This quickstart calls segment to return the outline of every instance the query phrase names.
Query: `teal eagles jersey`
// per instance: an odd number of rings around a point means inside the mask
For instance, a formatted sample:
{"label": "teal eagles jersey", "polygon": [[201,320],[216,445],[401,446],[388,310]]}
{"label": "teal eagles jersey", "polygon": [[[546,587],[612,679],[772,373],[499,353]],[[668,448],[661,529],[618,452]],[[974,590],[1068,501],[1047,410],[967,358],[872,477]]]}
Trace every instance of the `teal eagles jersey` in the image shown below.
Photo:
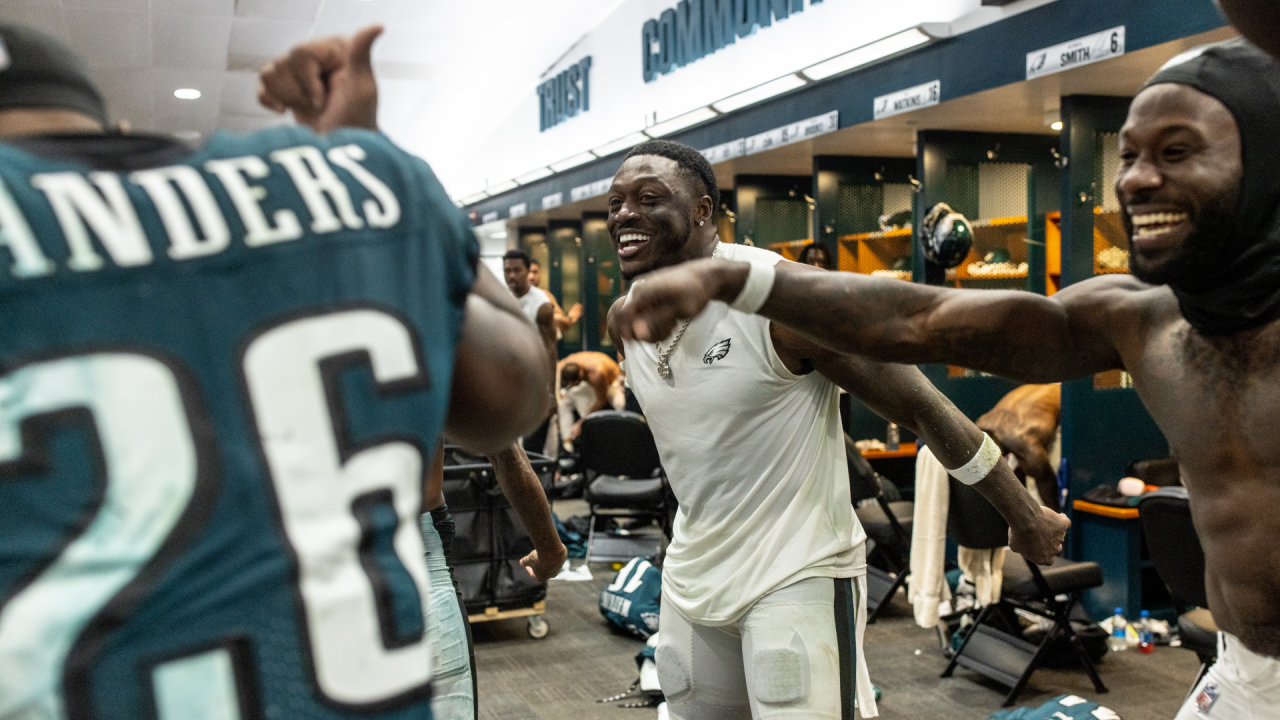
{"label": "teal eagles jersey", "polygon": [[[430,622],[422,611],[428,580],[417,523],[422,479],[446,417],[455,350],[479,252],[469,226],[426,166],[374,132],[343,131],[324,137],[286,127],[246,137],[218,135],[197,151],[179,150],[160,165],[136,162],[158,139],[125,136],[48,140],[39,154],[0,144],[0,566],[0,717],[36,720],[284,720],[429,718]],[[76,143],[113,149],[128,171],[94,169]]]}
{"label": "teal eagles jersey", "polygon": [[616,626],[642,639],[647,639],[658,631],[662,585],[662,572],[641,556],[632,559],[618,572],[613,581],[599,596],[599,608],[602,615]]}

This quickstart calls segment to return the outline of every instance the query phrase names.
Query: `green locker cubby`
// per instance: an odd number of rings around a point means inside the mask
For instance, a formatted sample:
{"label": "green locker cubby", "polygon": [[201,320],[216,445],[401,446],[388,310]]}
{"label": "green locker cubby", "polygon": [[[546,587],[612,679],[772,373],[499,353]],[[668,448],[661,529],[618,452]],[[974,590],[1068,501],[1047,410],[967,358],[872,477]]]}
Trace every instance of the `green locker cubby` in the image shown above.
{"label": "green locker cubby", "polygon": [[890,158],[835,156],[815,156],[814,161],[814,183],[817,189],[817,205],[814,224],[818,234],[816,241],[822,243],[837,260],[837,270],[880,274],[891,272],[901,279],[910,280],[911,244],[909,231],[884,233],[880,219],[907,212],[909,225],[915,197],[912,187],[916,161],[912,158]]}
{"label": "green locker cubby", "polygon": [[[755,246],[783,251],[789,248],[797,249],[811,238],[811,202],[813,195],[813,180],[811,176],[740,175],[735,177],[734,197],[735,211],[735,243],[747,242]],[[794,254],[782,253],[794,260]]]}
{"label": "green locker cubby", "polygon": [[[923,217],[936,203],[944,202],[967,217],[974,227],[974,248],[961,266],[950,272],[925,260],[918,241],[914,243],[914,281],[972,289],[1015,289],[1044,293],[1046,223],[1048,215],[1058,210],[1059,167],[1057,135],[999,134],[946,131],[922,131],[918,133],[917,174],[921,184],[917,198],[914,227],[918,228]],[[970,419],[976,420],[1019,383],[957,367],[931,365],[920,368]],[[969,272],[969,265],[1000,249],[1015,268],[1026,262],[1017,272],[995,273],[988,277]]]}

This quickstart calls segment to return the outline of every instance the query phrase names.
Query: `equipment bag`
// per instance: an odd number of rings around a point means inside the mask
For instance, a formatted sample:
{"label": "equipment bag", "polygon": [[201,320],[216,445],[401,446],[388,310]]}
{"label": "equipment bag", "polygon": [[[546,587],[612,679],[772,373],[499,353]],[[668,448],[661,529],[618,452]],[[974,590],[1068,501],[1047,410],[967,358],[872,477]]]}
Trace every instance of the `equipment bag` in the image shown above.
{"label": "equipment bag", "polygon": [[636,557],[629,561],[616,575],[611,585],[601,592],[599,606],[601,614],[613,624],[630,634],[645,640],[658,631],[661,591],[661,571],[643,557]]}

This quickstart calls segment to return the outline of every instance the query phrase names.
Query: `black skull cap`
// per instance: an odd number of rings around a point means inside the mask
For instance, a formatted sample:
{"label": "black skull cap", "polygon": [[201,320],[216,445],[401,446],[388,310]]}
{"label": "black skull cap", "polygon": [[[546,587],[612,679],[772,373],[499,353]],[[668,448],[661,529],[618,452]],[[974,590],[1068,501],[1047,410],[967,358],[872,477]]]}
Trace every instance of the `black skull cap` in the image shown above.
{"label": "black skull cap", "polygon": [[11,109],[53,108],[71,110],[95,119],[105,127],[108,123],[104,99],[88,75],[87,66],[77,54],[56,38],[28,26],[0,23],[0,110]]}

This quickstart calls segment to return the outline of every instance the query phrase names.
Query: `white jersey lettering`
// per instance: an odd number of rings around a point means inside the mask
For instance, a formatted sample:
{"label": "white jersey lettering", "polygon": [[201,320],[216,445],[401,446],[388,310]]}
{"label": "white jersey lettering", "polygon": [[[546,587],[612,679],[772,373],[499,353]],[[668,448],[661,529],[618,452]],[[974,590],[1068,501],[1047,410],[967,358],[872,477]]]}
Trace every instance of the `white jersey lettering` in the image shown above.
{"label": "white jersey lettering", "polygon": [[391,228],[399,222],[401,210],[398,200],[389,187],[359,163],[367,157],[365,150],[358,145],[352,144],[328,150],[328,157],[331,162],[347,171],[367,190],[372,194],[374,199],[367,200],[362,204],[366,219],[371,227],[380,228]]}
{"label": "white jersey lettering", "polygon": [[0,245],[8,248],[13,258],[11,269],[12,274],[17,277],[32,277],[46,275],[53,272],[55,265],[43,253],[30,228],[28,223],[18,207],[5,183],[0,178]]}
{"label": "white jersey lettering", "polygon": [[[144,188],[155,205],[170,241],[169,256],[175,261],[215,254],[226,249],[230,242],[230,230],[218,207],[216,200],[199,172],[189,166],[174,166],[136,172],[130,175],[130,180]],[[184,196],[201,229],[199,235],[183,203]],[[183,197],[179,197],[179,189]]]}
{"label": "white jersey lettering", "polygon": [[94,251],[89,235],[90,228],[117,266],[124,267],[146,265],[152,263],[153,255],[137,215],[118,176],[107,172],[94,172],[88,176],[98,188],[96,192],[83,175],[73,172],[34,174],[30,183],[45,194],[53,209],[71,251],[68,267],[78,271],[99,270],[105,261]]}
{"label": "white jersey lettering", "polygon": [[268,196],[265,187],[250,184],[246,178],[260,179],[265,178],[270,174],[269,166],[260,158],[253,155],[239,158],[213,160],[206,163],[205,169],[217,177],[227,192],[246,230],[245,246],[257,247],[300,238],[304,233],[295,212],[287,209],[280,209],[273,214],[274,226],[269,222],[260,205]]}
{"label": "white jersey lettering", "polygon": [[311,230],[316,233],[327,233],[341,230],[344,226],[351,229],[360,229],[364,227],[364,221],[356,212],[348,190],[329,165],[319,149],[310,145],[271,152],[270,158],[285,168],[312,216]]}

